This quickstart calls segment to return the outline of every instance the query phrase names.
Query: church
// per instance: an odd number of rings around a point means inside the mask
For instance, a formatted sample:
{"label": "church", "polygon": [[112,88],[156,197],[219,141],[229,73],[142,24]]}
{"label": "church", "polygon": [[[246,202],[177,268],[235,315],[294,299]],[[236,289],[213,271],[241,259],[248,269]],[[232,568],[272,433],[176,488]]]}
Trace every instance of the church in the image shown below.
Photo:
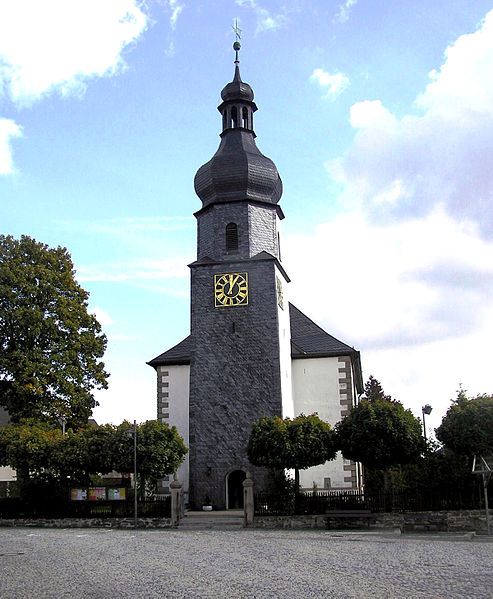
{"label": "church", "polygon": [[[157,373],[157,412],[159,421],[176,426],[189,448],[189,454],[177,473],[185,494],[185,502],[195,509],[210,503],[216,510],[242,507],[242,484],[247,471],[251,472],[257,491],[265,487],[268,472],[249,463],[246,450],[252,422],[263,416],[289,417],[317,412],[320,417],[333,425],[346,415],[364,389],[359,352],[327,333],[289,302],[289,267],[282,262],[279,223],[284,217],[281,206],[282,182],[274,162],[259,151],[255,142],[254,115],[257,108],[252,87],[241,80],[238,55],[240,45],[238,41],[233,46],[236,56],[233,80],[222,89],[219,109],[222,125],[221,140],[216,154],[196,172],[194,186],[202,205],[194,214],[197,221],[197,259],[189,265],[191,276],[191,331],[184,340],[148,362]],[[338,456],[335,460],[300,472],[300,484],[305,489],[358,489],[362,485],[359,465]],[[169,492],[169,481],[163,480],[160,492]]]}

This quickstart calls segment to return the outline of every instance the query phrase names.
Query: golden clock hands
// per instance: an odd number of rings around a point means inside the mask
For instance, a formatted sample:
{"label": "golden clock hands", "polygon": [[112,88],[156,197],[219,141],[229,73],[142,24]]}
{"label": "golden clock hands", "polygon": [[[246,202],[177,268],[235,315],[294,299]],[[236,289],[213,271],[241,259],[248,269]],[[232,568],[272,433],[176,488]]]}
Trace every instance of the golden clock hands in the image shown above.
{"label": "golden clock hands", "polygon": [[232,295],[233,289],[236,282],[239,277],[239,275],[234,276],[236,275],[231,274],[230,276],[229,274],[229,286],[228,295]]}

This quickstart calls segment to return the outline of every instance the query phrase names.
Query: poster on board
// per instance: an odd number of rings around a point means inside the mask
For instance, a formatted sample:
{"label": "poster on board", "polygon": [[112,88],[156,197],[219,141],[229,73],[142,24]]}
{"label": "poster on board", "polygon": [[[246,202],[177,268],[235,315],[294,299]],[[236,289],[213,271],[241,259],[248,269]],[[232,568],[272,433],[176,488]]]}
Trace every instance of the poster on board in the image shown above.
{"label": "poster on board", "polygon": [[72,488],[70,494],[70,499],[73,501],[83,501],[87,500],[87,489],[77,488]]}
{"label": "poster on board", "polygon": [[104,487],[94,487],[88,489],[88,500],[91,501],[97,501],[106,500],[106,488]]}
{"label": "poster on board", "polygon": [[126,489],[124,488],[108,488],[107,491],[107,496],[108,500],[116,501],[121,500],[125,500],[126,498]]}

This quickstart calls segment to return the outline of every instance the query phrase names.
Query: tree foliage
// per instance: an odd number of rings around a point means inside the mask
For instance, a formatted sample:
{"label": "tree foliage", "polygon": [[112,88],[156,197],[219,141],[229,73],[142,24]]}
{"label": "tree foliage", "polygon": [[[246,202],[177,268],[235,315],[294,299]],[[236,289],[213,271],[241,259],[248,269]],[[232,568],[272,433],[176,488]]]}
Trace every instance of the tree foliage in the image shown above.
{"label": "tree foliage", "polygon": [[[176,471],[187,454],[188,450],[182,438],[175,427],[170,427],[166,424],[151,420],[137,426],[137,468],[142,490],[144,490],[147,481],[154,481]],[[115,457],[114,469],[121,472],[133,472],[133,427],[129,422],[125,421],[115,429],[115,445],[114,449]]]}
{"label": "tree foliage", "polygon": [[422,436],[420,421],[398,401],[390,401],[386,398],[364,399],[340,422],[335,426],[340,448],[345,458],[360,462],[366,467],[376,469],[387,469],[394,464],[407,464],[418,459],[425,446]]}
{"label": "tree foliage", "polygon": [[18,422],[25,417],[54,422],[61,416],[66,417],[69,426],[79,426],[85,424],[96,404],[91,391],[107,387],[107,374],[101,361],[106,347],[106,339],[96,318],[88,312],[88,293],[75,281],[72,261],[66,249],[59,247],[53,249],[27,236],[22,236],[20,240],[0,235],[0,404],[7,409],[13,422]]}
{"label": "tree foliage", "polygon": [[249,459],[252,464],[273,469],[295,469],[296,486],[298,482],[298,471],[320,464],[335,458],[337,452],[334,432],[328,423],[321,420],[317,414],[307,415],[301,414],[295,418],[265,417],[260,419],[253,423],[247,450]]}
{"label": "tree foliage", "polygon": [[493,455],[493,396],[482,394],[470,400],[462,389],[453,404],[448,410],[440,425],[436,430],[437,438],[448,448],[461,455],[472,456],[476,454],[483,455]]}
{"label": "tree foliage", "polygon": [[382,386],[378,380],[371,375],[370,375],[368,380],[364,386],[364,394],[365,398],[369,401],[375,401],[379,400],[388,401],[393,401],[392,397],[384,393]]}
{"label": "tree foliage", "polygon": [[21,472],[26,472],[37,475],[52,467],[53,449],[62,442],[63,438],[61,430],[55,429],[47,423],[27,420],[22,424],[10,425],[0,428],[0,466],[9,466]]}
{"label": "tree foliage", "polygon": [[[134,468],[133,439],[133,426],[126,421],[119,425],[88,426],[62,435],[60,428],[53,428],[47,423],[28,420],[17,424],[12,424],[0,429],[0,465],[7,465],[30,474],[35,478],[41,475],[49,475],[61,481],[70,479],[73,483],[88,484],[91,474],[104,474],[114,471],[125,473],[132,473]],[[183,440],[174,427],[170,428],[167,424],[154,421],[149,421],[137,426],[137,469],[142,489],[148,480],[154,480],[176,471],[188,451]]]}

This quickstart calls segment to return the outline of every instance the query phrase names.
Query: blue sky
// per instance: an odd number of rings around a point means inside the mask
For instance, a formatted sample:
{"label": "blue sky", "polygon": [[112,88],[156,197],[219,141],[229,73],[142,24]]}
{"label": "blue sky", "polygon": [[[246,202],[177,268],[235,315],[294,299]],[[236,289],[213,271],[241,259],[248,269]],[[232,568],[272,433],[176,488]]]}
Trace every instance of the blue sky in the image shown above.
{"label": "blue sky", "polygon": [[259,149],[276,162],[284,183],[283,262],[292,279],[291,296],[297,306],[334,335],[361,350],[365,379],[373,373],[390,393],[419,415],[424,402],[434,405],[429,427],[438,425],[460,383],[471,393],[493,392],[490,344],[493,332],[493,3],[480,0],[388,1],[162,0],[1,0],[0,15],[0,231],[6,234],[27,234],[50,245],[65,245],[72,254],[80,283],[91,293],[90,303],[110,340],[105,361],[111,374],[109,390],[98,394],[97,421],[142,420],[155,417],[155,373],[144,363],[182,339],[189,332],[189,264],[195,255],[195,220],[192,215],[201,205],[192,188],[195,171],[218,149],[220,126],[218,106],[221,89],[233,76],[232,20],[238,18],[242,32],[241,73],[254,89],[258,108],[255,124]]}

